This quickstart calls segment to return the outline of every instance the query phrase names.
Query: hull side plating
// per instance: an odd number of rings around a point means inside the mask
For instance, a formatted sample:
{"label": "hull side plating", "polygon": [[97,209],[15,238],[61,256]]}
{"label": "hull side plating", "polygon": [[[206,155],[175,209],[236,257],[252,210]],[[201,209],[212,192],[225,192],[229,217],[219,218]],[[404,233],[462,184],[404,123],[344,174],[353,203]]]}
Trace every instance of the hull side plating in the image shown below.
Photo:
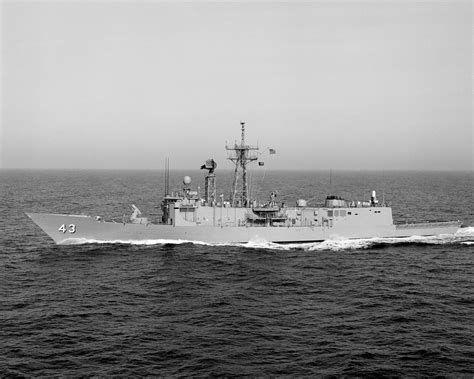
{"label": "hull side plating", "polygon": [[278,243],[303,242],[313,242],[326,240],[383,237],[391,237],[424,236],[455,233],[460,226],[460,222],[426,223],[399,225],[363,225],[357,226],[341,223],[335,223],[331,226],[283,226],[279,227],[253,226],[183,226],[177,226],[161,224],[141,224],[108,222],[100,221],[88,216],[33,213],[26,214],[49,236],[58,244],[70,244],[80,242],[107,242],[120,241],[124,242],[154,240],[180,240],[209,243],[243,243],[254,240],[263,240]]}

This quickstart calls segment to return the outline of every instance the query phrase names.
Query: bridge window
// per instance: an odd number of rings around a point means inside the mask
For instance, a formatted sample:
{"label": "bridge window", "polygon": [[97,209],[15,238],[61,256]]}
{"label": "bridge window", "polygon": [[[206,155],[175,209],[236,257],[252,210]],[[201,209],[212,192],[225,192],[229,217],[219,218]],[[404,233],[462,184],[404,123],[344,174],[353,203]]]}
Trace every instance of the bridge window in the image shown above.
{"label": "bridge window", "polygon": [[333,211],[332,210],[328,210],[328,217],[333,217]]}
{"label": "bridge window", "polygon": [[340,216],[344,217],[345,215],[346,217],[346,210],[340,210]]}

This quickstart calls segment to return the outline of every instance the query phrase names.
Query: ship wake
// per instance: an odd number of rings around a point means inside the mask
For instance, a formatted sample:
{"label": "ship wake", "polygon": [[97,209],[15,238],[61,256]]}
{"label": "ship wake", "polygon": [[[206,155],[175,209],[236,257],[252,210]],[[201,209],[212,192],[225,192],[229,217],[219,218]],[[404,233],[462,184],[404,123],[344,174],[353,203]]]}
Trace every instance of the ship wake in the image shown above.
{"label": "ship wake", "polygon": [[191,244],[209,246],[233,246],[253,249],[286,250],[323,251],[337,251],[366,249],[394,245],[446,245],[450,244],[459,245],[474,245],[474,226],[468,226],[470,227],[460,228],[455,234],[431,236],[415,236],[399,238],[381,238],[359,239],[339,239],[327,240],[322,242],[278,244],[261,239],[252,240],[246,243],[207,243],[198,241],[182,240],[155,239],[143,240],[105,240],[83,239],[84,238],[66,240],[67,244],[77,245],[84,244],[124,244],[150,246],[151,245],[168,245]]}
{"label": "ship wake", "polygon": [[329,240],[318,243],[302,244],[291,244],[289,248],[297,249],[299,248],[308,251],[320,251],[329,250],[333,251],[350,250],[356,250],[382,247],[396,245],[400,246],[407,245],[470,245],[474,244],[474,227],[461,228],[454,234],[447,234],[432,236],[414,236],[398,238],[381,238],[359,239],[343,239]]}

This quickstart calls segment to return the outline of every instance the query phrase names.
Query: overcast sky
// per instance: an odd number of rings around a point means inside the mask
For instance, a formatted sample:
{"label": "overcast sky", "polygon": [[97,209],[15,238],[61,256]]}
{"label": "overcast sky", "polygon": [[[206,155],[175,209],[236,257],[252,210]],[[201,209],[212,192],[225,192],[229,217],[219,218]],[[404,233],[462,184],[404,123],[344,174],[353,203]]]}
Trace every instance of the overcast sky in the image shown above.
{"label": "overcast sky", "polygon": [[472,169],[472,18],[471,1],[431,1],[226,2],[57,2],[2,2],[2,110],[0,168],[162,168],[164,157],[170,157],[171,168],[198,168],[208,157],[216,159],[220,167],[231,167],[231,162],[225,162],[224,144],[240,138],[240,120],[247,121],[248,141],[276,149],[277,155],[262,156],[267,168],[280,169]]}

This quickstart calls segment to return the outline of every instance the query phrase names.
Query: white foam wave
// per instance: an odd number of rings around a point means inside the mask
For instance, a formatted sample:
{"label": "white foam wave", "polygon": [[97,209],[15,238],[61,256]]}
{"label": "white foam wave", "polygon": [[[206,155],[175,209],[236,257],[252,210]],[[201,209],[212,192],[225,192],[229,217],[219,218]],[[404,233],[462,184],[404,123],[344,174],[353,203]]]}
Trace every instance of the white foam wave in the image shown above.
{"label": "white foam wave", "polygon": [[190,243],[200,245],[214,245],[200,241],[182,240],[156,239],[138,240],[102,240],[83,238],[68,238],[61,243],[69,245],[94,244],[120,244],[143,245],[160,245],[171,244],[176,245]]}
{"label": "white foam wave", "polygon": [[426,236],[415,236],[399,238],[381,238],[359,239],[336,239],[313,243],[301,243],[279,244],[267,241],[263,239],[254,239],[246,243],[207,243],[200,241],[159,239],[141,240],[100,240],[81,238],[72,238],[64,241],[65,244],[121,244],[142,245],[146,246],[151,245],[160,245],[171,244],[176,245],[190,243],[198,245],[213,246],[233,246],[254,249],[286,250],[299,249],[307,251],[328,251],[355,250],[366,249],[376,245],[385,244],[391,245],[412,243],[417,244],[431,244],[435,245],[446,244],[453,244],[474,245],[474,227],[470,226],[469,227],[461,228],[454,234],[448,235]]}
{"label": "white foam wave", "polygon": [[454,235],[454,236],[459,237],[465,237],[474,238],[474,226],[466,226],[468,227],[459,228],[455,234]]}
{"label": "white foam wave", "polygon": [[418,244],[428,244],[432,245],[451,244],[474,244],[474,227],[460,228],[455,234],[445,234],[433,236],[414,236],[399,238],[379,238],[361,239],[339,240],[329,240],[318,243],[303,246],[304,249],[309,251],[318,250],[334,250],[332,251],[346,250],[365,249],[377,245],[383,244],[388,245],[405,244],[409,243]]}
{"label": "white foam wave", "polygon": [[289,245],[286,245],[274,243],[261,238],[257,238],[259,239],[253,239],[246,243],[235,244],[236,246],[254,249],[262,249],[283,250],[288,250],[290,249]]}
{"label": "white foam wave", "polygon": [[359,239],[339,239],[327,240],[322,242],[308,243],[292,243],[283,245],[270,242],[263,240],[252,240],[245,244],[237,244],[240,246],[250,248],[258,248],[284,250],[299,249],[307,251],[328,251],[355,250],[366,249],[376,245],[385,244],[391,245],[412,243],[417,244],[455,244],[457,243],[470,245],[474,243],[474,227],[470,226],[465,228],[461,228],[454,234],[448,234],[433,236],[414,236],[399,238],[381,238]]}

